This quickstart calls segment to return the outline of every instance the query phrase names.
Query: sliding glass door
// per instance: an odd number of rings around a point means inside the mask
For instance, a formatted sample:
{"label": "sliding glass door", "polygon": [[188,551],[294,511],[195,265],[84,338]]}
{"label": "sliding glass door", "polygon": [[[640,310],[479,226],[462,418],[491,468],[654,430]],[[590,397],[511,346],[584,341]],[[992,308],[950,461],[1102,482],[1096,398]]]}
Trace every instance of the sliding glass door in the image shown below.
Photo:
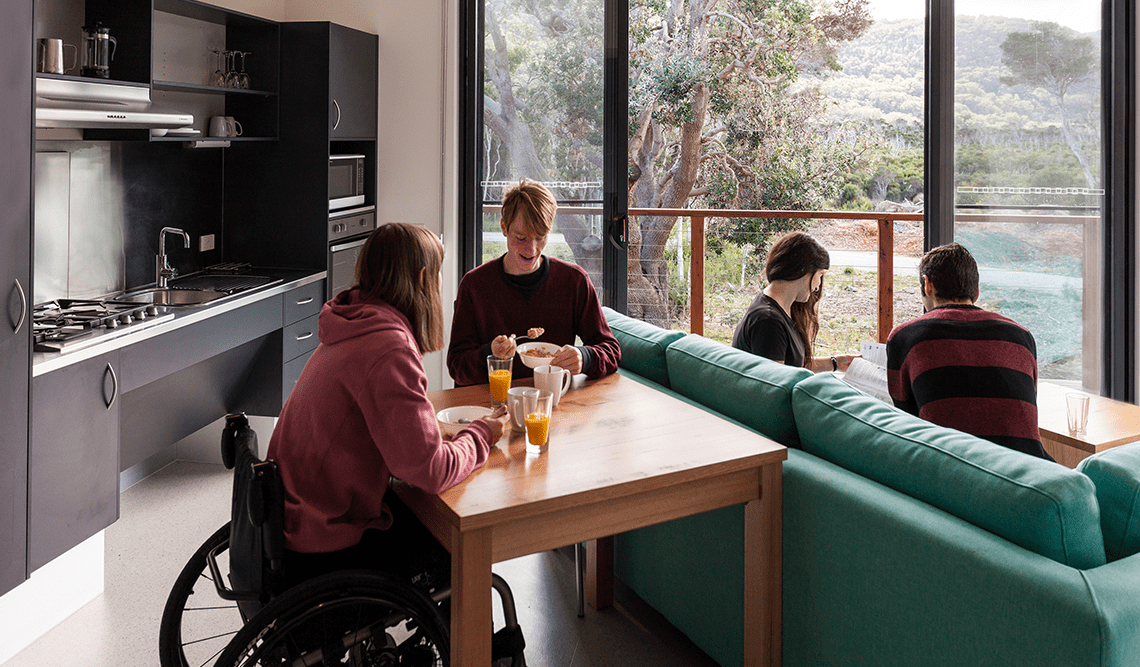
{"label": "sliding glass door", "polygon": [[625,65],[625,6],[608,0],[482,0],[466,14],[466,53],[476,57],[478,66],[469,65],[465,125],[465,225],[469,234],[465,244],[464,271],[500,255],[505,251],[498,206],[505,189],[525,177],[543,183],[556,197],[560,208],[545,253],[580,265],[588,272],[604,303],[620,307],[624,304],[624,279],[613,267],[624,266],[623,230],[625,206]]}

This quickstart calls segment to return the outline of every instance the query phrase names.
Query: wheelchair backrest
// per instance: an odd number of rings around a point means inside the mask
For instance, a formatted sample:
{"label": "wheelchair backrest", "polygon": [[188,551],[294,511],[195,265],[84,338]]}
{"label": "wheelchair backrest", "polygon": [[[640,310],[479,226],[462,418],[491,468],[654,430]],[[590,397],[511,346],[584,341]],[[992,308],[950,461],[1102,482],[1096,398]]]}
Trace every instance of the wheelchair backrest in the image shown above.
{"label": "wheelchair backrest", "polygon": [[283,484],[276,463],[272,461],[261,461],[257,455],[257,437],[244,414],[227,416],[222,438],[223,463],[234,470],[229,548],[230,584],[234,591],[264,603],[276,594],[281,578],[281,567],[284,548],[284,503]]}

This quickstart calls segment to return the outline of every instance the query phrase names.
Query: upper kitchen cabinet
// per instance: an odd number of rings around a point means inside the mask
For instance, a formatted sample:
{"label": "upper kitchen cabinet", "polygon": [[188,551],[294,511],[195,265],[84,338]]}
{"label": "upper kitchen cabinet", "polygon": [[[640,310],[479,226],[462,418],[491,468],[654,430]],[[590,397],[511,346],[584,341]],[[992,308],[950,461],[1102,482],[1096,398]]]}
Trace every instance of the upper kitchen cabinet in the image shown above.
{"label": "upper kitchen cabinet", "polygon": [[[8,39],[0,44],[0,88],[5,92],[0,98],[0,155],[4,156],[0,163],[0,233],[0,292],[3,296],[4,313],[0,318],[0,477],[0,595],[23,582],[26,576],[26,504],[29,437],[29,407],[31,355],[31,244],[32,170],[33,46],[23,39]],[[4,0],[0,3],[7,26],[17,35],[32,34],[32,4],[22,0]]]}
{"label": "upper kitchen cabinet", "polygon": [[327,138],[331,140],[375,140],[377,133],[378,36],[328,22],[291,22],[282,24],[282,64],[289,81],[289,87],[299,99],[308,104],[322,98],[328,100],[324,111],[316,110],[327,124]]}
{"label": "upper kitchen cabinet", "polygon": [[[44,74],[40,77],[141,84],[147,88],[154,105],[194,116],[193,126],[158,130],[97,127],[83,131],[85,140],[125,140],[182,141],[211,138],[210,121],[215,116],[232,117],[239,132],[221,138],[231,142],[272,141],[278,138],[279,110],[279,23],[192,0],[38,0],[37,37],[59,37],[78,46],[77,66],[62,75]],[[106,80],[81,75],[85,52],[81,27],[97,27],[106,30],[112,42]]]}
{"label": "upper kitchen cabinet", "polygon": [[[210,118],[217,116],[233,117],[241,134],[225,137],[229,142],[275,140],[278,134],[280,26],[275,22],[189,0],[154,0],[151,82],[155,102],[194,114],[194,127],[203,139],[210,136]],[[154,140],[184,140],[188,137],[169,133]]]}

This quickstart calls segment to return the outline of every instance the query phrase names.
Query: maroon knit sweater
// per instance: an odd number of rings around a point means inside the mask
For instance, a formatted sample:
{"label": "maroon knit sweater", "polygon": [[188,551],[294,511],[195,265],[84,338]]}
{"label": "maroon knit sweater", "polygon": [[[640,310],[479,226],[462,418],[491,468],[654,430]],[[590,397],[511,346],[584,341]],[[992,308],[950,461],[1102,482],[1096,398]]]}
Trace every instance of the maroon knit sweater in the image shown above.
{"label": "maroon knit sweater", "polygon": [[[539,340],[558,345],[574,344],[577,336],[594,354],[593,368],[586,369],[588,378],[596,379],[617,371],[621,350],[604,317],[597,295],[584,270],[575,265],[548,256],[549,275],[529,298],[507,282],[501,257],[487,262],[467,273],[461,281],[456,299],[447,360],[448,370],[458,386],[486,383],[488,379],[486,358],[490,353],[490,344],[497,335],[525,335],[529,328],[539,327],[545,330]],[[532,370],[516,360],[513,370],[513,378],[533,377]]]}

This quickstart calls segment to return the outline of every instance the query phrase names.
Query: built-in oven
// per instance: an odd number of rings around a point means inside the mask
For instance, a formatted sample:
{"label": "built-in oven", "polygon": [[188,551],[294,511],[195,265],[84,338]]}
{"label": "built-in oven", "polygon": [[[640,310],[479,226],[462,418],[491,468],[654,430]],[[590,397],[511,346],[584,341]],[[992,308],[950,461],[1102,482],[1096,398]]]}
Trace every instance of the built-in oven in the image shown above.
{"label": "built-in oven", "polygon": [[329,218],[329,242],[327,296],[330,299],[342,291],[351,287],[354,283],[356,263],[367,237],[376,227],[375,205],[333,212]]}

